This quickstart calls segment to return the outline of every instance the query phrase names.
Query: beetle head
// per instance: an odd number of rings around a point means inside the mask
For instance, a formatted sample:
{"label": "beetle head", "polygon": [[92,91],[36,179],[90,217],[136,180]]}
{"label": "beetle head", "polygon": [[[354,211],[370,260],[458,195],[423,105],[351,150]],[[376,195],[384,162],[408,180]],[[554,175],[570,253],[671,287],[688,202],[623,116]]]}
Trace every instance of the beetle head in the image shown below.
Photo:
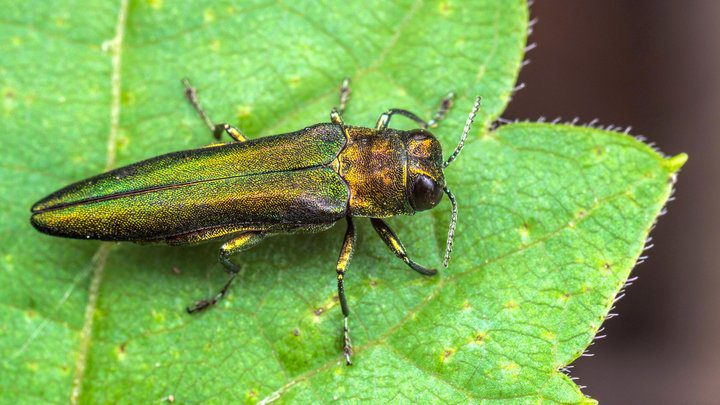
{"label": "beetle head", "polygon": [[423,129],[412,130],[405,133],[405,142],[407,153],[407,187],[406,191],[410,202],[415,211],[423,211],[435,207],[442,199],[444,183],[442,154],[441,145],[431,132]]}
{"label": "beetle head", "polygon": [[480,104],[481,98],[477,97],[468,118],[459,142],[452,154],[443,163],[441,146],[437,139],[429,132],[423,129],[406,132],[404,141],[407,149],[407,192],[412,206],[417,212],[435,207],[440,201],[444,192],[448,197],[451,203],[452,211],[451,221],[448,233],[445,256],[443,265],[447,267],[452,249],[457,216],[457,204],[454,196],[445,183],[443,170],[451,164],[459,154],[463,147]]}

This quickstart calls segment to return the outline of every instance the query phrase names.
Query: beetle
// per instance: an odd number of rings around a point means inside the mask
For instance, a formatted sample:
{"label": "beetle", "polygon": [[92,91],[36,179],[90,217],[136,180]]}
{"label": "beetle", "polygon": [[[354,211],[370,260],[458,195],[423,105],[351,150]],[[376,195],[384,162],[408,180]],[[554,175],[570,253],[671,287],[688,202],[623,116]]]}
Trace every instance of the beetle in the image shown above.
{"label": "beetle", "polygon": [[[347,227],[336,267],[338,295],[343,316],[343,352],[347,365],[351,364],[352,348],[348,324],[349,311],[344,289],[344,279],[355,245],[354,217],[369,217],[373,227],[388,248],[411,268],[423,275],[435,275],[437,270],[419,265],[408,256],[402,242],[382,218],[428,210],[436,206],[446,193],[451,203],[452,212],[443,265],[448,266],[457,216],[457,202],[445,183],[443,171],[460,153],[480,104],[480,97],[476,98],[458,145],[444,162],[440,143],[428,128],[436,127],[452,106],[454,94],[450,93],[442,100],[433,119],[427,122],[407,110],[391,108],[380,116],[374,128],[345,125],[342,119],[350,94],[349,79],[345,79],[340,88],[339,107],[332,109],[329,123],[320,123],[294,132],[249,140],[236,128],[227,124],[214,124],[201,107],[195,88],[184,78],[185,96],[218,141],[226,133],[233,141],[158,156],[82,180],[52,193],[32,206],[31,224],[40,232],[59,237],[143,243],[190,244],[222,239],[227,240],[220,248],[219,259],[230,278],[213,298],[200,300],[186,309],[191,314],[213,306],[224,297],[240,269],[229,257],[248,249],[273,235],[324,231],[345,218]],[[407,131],[388,128],[394,114],[416,121],[420,128]]]}

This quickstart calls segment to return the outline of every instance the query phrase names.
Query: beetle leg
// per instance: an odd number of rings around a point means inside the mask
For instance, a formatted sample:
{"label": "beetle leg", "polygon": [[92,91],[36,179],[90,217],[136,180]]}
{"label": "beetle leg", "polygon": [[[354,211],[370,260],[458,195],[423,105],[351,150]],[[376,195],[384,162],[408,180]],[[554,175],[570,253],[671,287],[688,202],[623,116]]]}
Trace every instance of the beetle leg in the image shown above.
{"label": "beetle leg", "polygon": [[384,129],[388,127],[391,117],[396,114],[404,116],[416,122],[421,128],[426,129],[428,128],[428,123],[421,118],[415,114],[409,111],[402,109],[396,109],[394,108],[387,111],[380,116],[376,124],[376,130]]}
{"label": "beetle leg", "polygon": [[219,139],[222,132],[227,133],[231,138],[237,142],[244,142],[248,139],[242,134],[242,132],[235,127],[225,123],[221,123],[216,125],[213,131],[214,136]]}
{"label": "beetle leg", "polygon": [[347,228],[342,246],[336,267],[338,288],[338,294],[344,319],[343,334],[343,352],[346,359],[346,364],[351,365],[352,346],[349,335],[348,320],[349,311],[344,290],[344,276],[353,253],[353,249],[355,244],[355,232],[352,217],[347,217]]}
{"label": "beetle leg", "polygon": [[439,122],[444,119],[449,111],[453,105],[455,94],[454,92],[449,92],[440,102],[437,110],[435,115],[428,123],[428,127],[433,128],[437,127]]}
{"label": "beetle leg", "polygon": [[349,86],[350,84],[350,78],[344,78],[340,88],[339,97],[339,106],[336,110],[341,117],[346,108],[348,100],[349,100],[351,91]]}
{"label": "beetle leg", "polygon": [[426,122],[417,115],[409,111],[402,109],[391,109],[382,114],[379,118],[376,124],[376,129],[383,129],[388,127],[391,117],[396,114],[404,116],[416,122],[420,127],[424,129],[437,127],[439,122],[444,119],[450,109],[453,105],[455,95],[454,92],[449,92],[440,102],[437,110],[433,118],[428,122]]}
{"label": "beetle leg", "polygon": [[333,108],[330,114],[331,123],[339,125],[343,125],[344,123],[342,119],[340,114],[336,108]]}
{"label": "beetle leg", "polygon": [[401,259],[411,268],[421,274],[426,275],[434,275],[438,272],[434,269],[428,268],[419,265],[408,257],[404,247],[396,235],[392,230],[383,220],[376,218],[370,218],[371,222],[375,230],[388,247],[397,257]]}
{"label": "beetle leg", "polygon": [[184,92],[186,97],[206,125],[210,130],[215,138],[219,140],[223,132],[227,133],[232,139],[238,142],[243,142],[247,140],[245,136],[236,128],[225,123],[215,124],[210,119],[202,108],[198,98],[196,89],[190,85],[189,80],[186,78],[182,80],[185,90]]}
{"label": "beetle leg", "polygon": [[268,234],[257,232],[245,232],[223,244],[220,250],[219,260],[223,265],[225,270],[230,276],[228,280],[221,290],[211,299],[205,299],[197,301],[193,306],[187,308],[188,313],[193,313],[204,310],[214,305],[222,299],[227,293],[230,286],[239,272],[239,267],[228,258],[234,254],[252,248],[268,236]]}

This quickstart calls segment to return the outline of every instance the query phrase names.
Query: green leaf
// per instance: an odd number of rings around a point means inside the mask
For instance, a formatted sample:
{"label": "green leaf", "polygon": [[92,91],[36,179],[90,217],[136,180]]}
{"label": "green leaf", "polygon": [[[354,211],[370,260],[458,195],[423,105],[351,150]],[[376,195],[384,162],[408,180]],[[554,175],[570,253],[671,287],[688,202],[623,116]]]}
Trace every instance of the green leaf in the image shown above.
{"label": "green leaf", "polygon": [[[174,399],[182,402],[375,400],[460,402],[494,400],[581,402],[588,400],[561,369],[578,357],[591,342],[640,253],[649,230],[670,193],[674,176],[687,158],[683,155],[668,159],[627,135],[585,127],[521,123],[485,130],[501,114],[510,97],[523,56],[529,14],[524,1],[438,1],[285,3],[264,1],[195,3],[157,0],[109,2],[35,1],[5,3],[0,24],[0,95],[2,99],[0,183],[2,250],[0,261],[0,391],[8,402],[147,402]],[[293,130],[327,119],[343,76],[352,77],[352,98],[344,120],[355,125],[370,125],[388,107],[403,107],[429,118],[441,96],[453,89],[458,95],[455,109],[436,132],[448,151],[455,146],[475,94],[483,95],[483,108],[463,154],[446,172],[461,207],[456,244],[450,267],[433,278],[421,277],[393,258],[365,221],[358,221],[359,243],[346,280],[356,365],[345,367],[340,351],[341,318],[336,298],[334,267],[344,230],[342,225],[320,235],[277,237],[234,259],[244,269],[230,296],[215,309],[199,316],[187,316],[184,306],[215,292],[224,282],[215,244],[181,248],[56,239],[34,232],[28,221],[31,204],[55,189],[101,171],[169,151],[209,144],[209,133],[183,98],[180,78],[190,77],[212,119],[237,123],[251,138]],[[390,221],[412,255],[422,264],[440,265],[450,208],[446,201],[433,211]]]}

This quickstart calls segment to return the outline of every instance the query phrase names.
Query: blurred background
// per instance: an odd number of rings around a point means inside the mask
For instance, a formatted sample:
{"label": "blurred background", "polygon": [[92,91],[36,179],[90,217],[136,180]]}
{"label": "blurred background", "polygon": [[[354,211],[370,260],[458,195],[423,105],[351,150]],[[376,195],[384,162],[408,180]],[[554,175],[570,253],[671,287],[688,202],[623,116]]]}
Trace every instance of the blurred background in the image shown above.
{"label": "blurred background", "polygon": [[674,201],[651,235],[653,239],[648,260],[633,270],[632,276],[640,276],[615,309],[619,316],[605,322],[604,337],[589,349],[595,357],[583,357],[576,361],[572,373],[586,393],[604,403],[718,403],[720,396],[720,352],[717,347],[720,330],[720,245],[720,221],[715,211],[720,205],[720,157],[720,2],[713,0],[554,1],[544,0],[535,3],[531,10],[532,17],[539,19],[528,42],[539,45],[526,56],[532,62],[523,69],[519,79],[528,86],[516,94],[504,118],[579,117],[584,124],[597,117],[600,125],[632,126],[634,135],[644,135],[667,155],[688,152],[690,159],[680,174]]}

